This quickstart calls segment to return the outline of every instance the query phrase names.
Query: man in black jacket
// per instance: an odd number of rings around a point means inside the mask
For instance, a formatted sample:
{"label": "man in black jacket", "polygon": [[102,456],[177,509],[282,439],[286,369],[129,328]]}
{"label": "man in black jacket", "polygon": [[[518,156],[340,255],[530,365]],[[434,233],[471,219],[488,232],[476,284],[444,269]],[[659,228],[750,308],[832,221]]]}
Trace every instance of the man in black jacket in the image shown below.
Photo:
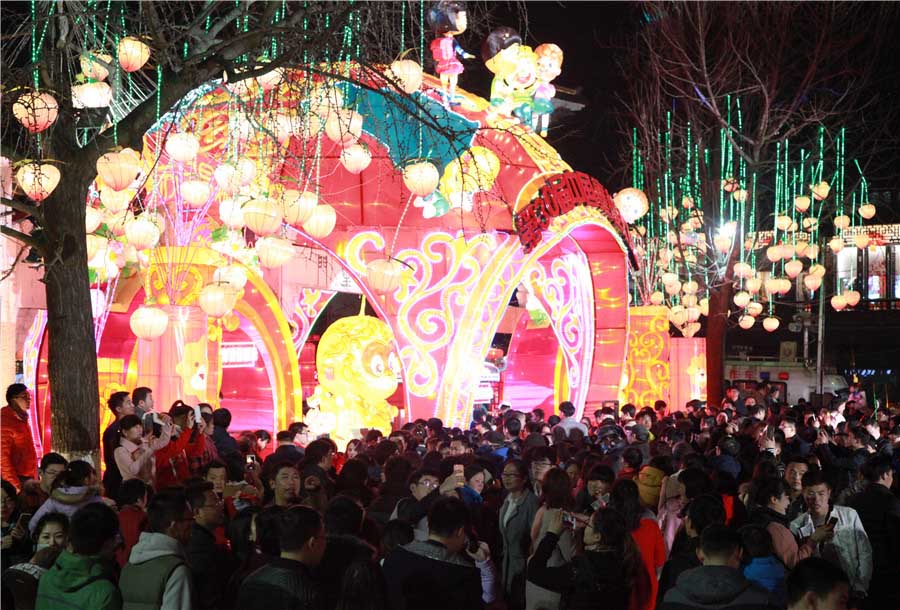
{"label": "man in black jacket", "polygon": [[[324,517],[327,542],[327,548],[317,571],[327,607],[332,608],[336,606],[340,597],[343,577],[354,563],[369,563],[376,572],[381,570],[375,563],[376,549],[360,538],[365,512],[359,501],[349,496],[336,496],[327,506]],[[385,597],[382,592],[379,598]]]}
{"label": "man in black jacket", "polygon": [[277,446],[274,452],[265,458],[263,468],[266,472],[275,464],[283,462],[289,462],[297,465],[304,456],[304,451],[295,445],[295,434],[288,430],[277,432],[276,437]]}
{"label": "man in black jacket", "polygon": [[323,595],[311,571],[320,563],[326,549],[327,542],[321,518],[315,510],[302,506],[293,506],[278,516],[279,541],[281,550],[280,557],[274,559],[248,576],[241,586],[237,606],[243,610],[270,610],[275,608],[301,610],[322,610],[326,608]]}
{"label": "man in black jacket", "polygon": [[208,481],[191,486],[187,491],[187,499],[192,511],[194,519],[186,552],[197,592],[197,608],[213,610],[224,605],[222,583],[227,583],[236,566],[233,558],[227,547],[216,545],[215,530],[223,525],[224,519],[223,501],[215,494],[213,484]]}

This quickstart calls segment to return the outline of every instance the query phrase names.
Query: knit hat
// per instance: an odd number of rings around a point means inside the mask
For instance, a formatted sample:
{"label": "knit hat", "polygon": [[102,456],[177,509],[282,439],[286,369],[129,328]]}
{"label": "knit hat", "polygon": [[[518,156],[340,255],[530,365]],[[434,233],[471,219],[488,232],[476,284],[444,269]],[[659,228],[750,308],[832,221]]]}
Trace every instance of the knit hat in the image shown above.
{"label": "knit hat", "polygon": [[640,499],[642,504],[655,510],[658,507],[661,484],[665,474],[662,470],[649,465],[643,467],[640,471],[636,480],[639,492]]}

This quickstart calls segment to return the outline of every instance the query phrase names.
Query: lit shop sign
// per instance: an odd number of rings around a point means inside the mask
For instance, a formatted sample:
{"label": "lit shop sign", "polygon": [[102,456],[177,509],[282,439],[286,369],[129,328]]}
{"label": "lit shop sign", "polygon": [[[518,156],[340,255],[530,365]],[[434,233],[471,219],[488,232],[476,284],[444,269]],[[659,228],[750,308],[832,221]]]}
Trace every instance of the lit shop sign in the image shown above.
{"label": "lit shop sign", "polygon": [[548,177],[535,198],[514,216],[514,223],[524,250],[527,254],[542,240],[542,231],[548,228],[552,220],[569,212],[577,206],[587,206],[599,209],[623,236],[628,235],[627,226],[621,218],[612,198],[606,189],[594,178],[582,172],[562,172]]}
{"label": "lit shop sign", "polygon": [[221,363],[223,368],[246,368],[255,366],[258,358],[258,352],[256,346],[250,342],[243,342],[239,343],[227,343],[222,345],[220,353]]}

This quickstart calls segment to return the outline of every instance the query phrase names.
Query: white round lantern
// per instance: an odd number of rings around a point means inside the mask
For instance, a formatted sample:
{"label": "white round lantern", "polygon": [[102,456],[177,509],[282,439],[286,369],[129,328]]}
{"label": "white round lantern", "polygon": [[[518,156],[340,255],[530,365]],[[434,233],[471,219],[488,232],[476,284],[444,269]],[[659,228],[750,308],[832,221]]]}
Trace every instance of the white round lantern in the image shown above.
{"label": "white round lantern", "polygon": [[243,266],[238,264],[232,264],[216,268],[213,274],[213,282],[221,284],[226,284],[236,293],[243,289],[248,280],[247,274]]}
{"label": "white round lantern", "polygon": [[780,322],[778,318],[770,316],[771,317],[766,317],[763,321],[763,326],[765,330],[771,333],[778,329],[780,325]]}
{"label": "white round lantern", "polygon": [[249,201],[243,207],[243,219],[245,226],[254,232],[257,236],[265,236],[273,234],[281,227],[282,219],[282,206],[274,200],[269,198],[257,198]]}
{"label": "white round lantern", "polygon": [[740,278],[747,278],[752,277],[753,273],[753,269],[748,263],[742,262],[736,262],[733,267],[734,276]]}
{"label": "white round lantern", "polygon": [[412,60],[398,60],[391,63],[387,74],[390,79],[396,82],[399,87],[407,94],[411,94],[419,90],[423,80],[423,71],[421,66],[416,62]]}
{"label": "white round lantern", "polygon": [[284,191],[282,198],[284,221],[291,225],[301,225],[310,218],[318,204],[318,198],[316,194],[312,192],[306,191],[301,192],[293,189],[289,189]]}
{"label": "white round lantern", "polygon": [[294,255],[294,249],[292,243],[288,240],[283,238],[271,236],[261,238],[256,241],[255,247],[259,260],[261,266],[268,268],[277,268],[287,263]]}
{"label": "white round lantern", "polygon": [[649,208],[649,203],[646,195],[642,190],[632,187],[628,187],[618,192],[613,198],[615,205],[623,219],[627,224],[632,224],[645,215]]}
{"label": "white round lantern", "polygon": [[187,208],[194,209],[198,209],[204,207],[209,200],[211,193],[211,187],[209,183],[201,180],[187,180],[181,183],[180,189],[182,200]]}
{"label": "white round lantern", "polygon": [[133,312],[130,318],[129,324],[132,331],[138,338],[145,340],[152,340],[157,338],[165,332],[168,324],[168,315],[161,309],[151,305],[142,305]]}
{"label": "white round lantern", "polygon": [[99,228],[103,220],[103,213],[98,209],[90,206],[86,206],[85,215],[85,233],[92,233]]}
{"label": "white round lantern", "polygon": [[241,177],[234,165],[228,164],[220,164],[214,171],[213,175],[219,188],[226,193],[233,194],[241,187]]}
{"label": "white round lantern", "polygon": [[341,151],[340,158],[341,163],[351,174],[358,174],[365,170],[370,164],[372,160],[371,155],[366,147],[356,143],[346,147]]}
{"label": "white round lantern", "polygon": [[117,191],[105,185],[100,191],[100,201],[106,211],[111,212],[121,212],[129,208],[131,202],[134,198],[136,193],[130,189],[126,189],[121,191]]}
{"label": "white round lantern", "polygon": [[400,285],[402,278],[409,268],[401,262],[392,258],[386,258],[373,260],[366,265],[366,276],[367,282],[371,289],[377,294],[389,294],[394,292]]}
{"label": "white round lantern", "polygon": [[168,137],[165,144],[165,149],[169,156],[176,161],[186,163],[194,160],[199,152],[200,145],[199,141],[193,133],[172,133]]}
{"label": "white round lantern", "polygon": [[248,200],[245,198],[238,198],[236,199],[228,199],[222,200],[219,204],[219,218],[223,224],[232,229],[239,229],[244,227],[244,219],[243,204]]}
{"label": "white round lantern", "polygon": [[357,112],[346,109],[338,109],[330,112],[325,124],[325,132],[327,137],[336,143],[346,146],[356,142],[361,135],[362,131],[363,119],[362,115]]}
{"label": "white round lantern", "polygon": [[129,219],[124,224],[124,231],[129,243],[139,250],[155,247],[159,241],[161,234],[159,226],[143,214]]}
{"label": "white round lantern", "polygon": [[197,300],[200,307],[208,316],[215,318],[220,318],[230,313],[234,309],[237,294],[233,288],[226,282],[208,284],[201,290]]}
{"label": "white round lantern", "polygon": [[431,194],[437,188],[440,177],[438,170],[431,162],[418,162],[407,165],[403,169],[403,181],[406,187],[414,194],[420,197],[425,197]]}
{"label": "white round lantern", "polygon": [[303,230],[312,237],[318,239],[324,238],[331,234],[336,224],[336,213],[333,207],[327,204],[319,204],[314,209],[312,214],[308,220],[302,224]]}
{"label": "white round lantern", "polygon": [[104,108],[109,106],[112,101],[112,89],[109,84],[103,81],[97,81],[78,84],[71,87],[71,97],[73,107],[77,109],[88,108]]}
{"label": "white round lantern", "polygon": [[121,151],[103,154],[96,162],[96,170],[106,186],[116,191],[123,191],[132,185],[139,174],[141,169],[139,153],[127,147]]}

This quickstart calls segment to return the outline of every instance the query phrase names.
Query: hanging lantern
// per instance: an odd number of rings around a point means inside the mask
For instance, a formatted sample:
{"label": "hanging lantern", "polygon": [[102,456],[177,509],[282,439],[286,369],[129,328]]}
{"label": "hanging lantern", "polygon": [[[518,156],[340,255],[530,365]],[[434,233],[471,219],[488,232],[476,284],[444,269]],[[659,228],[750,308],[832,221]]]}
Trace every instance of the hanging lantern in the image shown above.
{"label": "hanging lantern", "polygon": [[281,206],[275,201],[269,198],[255,198],[243,205],[243,216],[244,224],[258,236],[264,236],[273,234],[281,227],[282,219],[282,215]]}
{"label": "hanging lantern", "polygon": [[828,244],[830,249],[836,254],[841,251],[844,247],[844,239],[839,236],[835,236],[830,239]]}
{"label": "hanging lantern", "polygon": [[257,165],[251,159],[244,158],[239,161],[236,168],[240,183],[241,186],[246,186],[252,183],[257,174]]}
{"label": "hanging lantern", "polygon": [[698,297],[694,294],[685,294],[681,300],[682,305],[686,307],[693,307],[697,306],[698,302]]}
{"label": "hanging lantern", "polygon": [[762,286],[762,280],[757,277],[751,277],[745,282],[744,286],[745,290],[752,294],[757,294],[760,290]]}
{"label": "hanging lantern", "polygon": [[650,296],[650,301],[652,305],[661,305],[664,301],[665,298],[662,292],[658,291],[653,291]]}
{"label": "hanging lantern", "polygon": [[341,163],[351,174],[358,174],[365,170],[370,165],[372,158],[367,148],[357,143],[346,147],[341,151],[340,158]]}
{"label": "hanging lantern", "polygon": [[438,170],[432,163],[426,161],[409,164],[403,168],[403,181],[406,187],[414,194],[420,197],[425,197],[431,194],[437,188],[440,177]]}
{"label": "hanging lantern", "polygon": [[784,268],[785,272],[789,278],[794,278],[798,276],[803,269],[803,264],[800,260],[792,259],[785,264]]}
{"label": "hanging lantern", "polygon": [[618,192],[613,198],[615,205],[623,219],[627,224],[632,224],[645,215],[649,208],[649,203],[647,197],[644,192],[639,189],[632,187],[628,187]]}
{"label": "hanging lantern", "polygon": [[134,335],[143,340],[152,340],[158,338],[165,332],[168,324],[168,315],[161,309],[151,305],[142,305],[133,312],[130,318],[129,325]]}
{"label": "hanging lantern", "polygon": [[112,101],[112,90],[109,84],[103,81],[96,81],[78,84],[71,87],[72,106],[77,109],[90,108],[104,108],[109,106]]}
{"label": "hanging lantern", "polygon": [[661,278],[664,285],[674,284],[678,282],[679,278],[678,274],[671,272],[663,273]]}
{"label": "hanging lantern", "polygon": [[683,336],[687,338],[693,337],[701,328],[700,322],[692,322],[685,325],[681,330]]}
{"label": "hanging lantern", "polygon": [[743,330],[748,330],[754,326],[755,322],[755,317],[748,315],[742,315],[739,319],[739,325]]}
{"label": "hanging lantern", "polygon": [[265,92],[267,92],[279,86],[284,79],[284,68],[276,68],[257,77],[255,77],[261,89]]}
{"label": "hanging lantern", "polygon": [[294,257],[294,251],[292,243],[288,240],[283,238],[273,236],[261,237],[256,242],[255,247],[259,260],[261,266],[269,268],[276,268],[282,266]]}
{"label": "hanging lantern", "polygon": [[770,277],[765,280],[765,289],[768,294],[776,294],[780,291],[781,284],[779,279],[774,277]]}
{"label": "hanging lantern", "polygon": [[819,182],[810,186],[811,191],[814,199],[818,201],[825,200],[823,199],[827,198],[830,192],[830,186],[828,182],[824,181]]}
{"label": "hanging lantern", "polygon": [[56,189],[61,177],[60,170],[53,165],[36,162],[31,162],[23,165],[16,171],[16,180],[29,199],[38,202],[45,200]]}
{"label": "hanging lantern", "polygon": [[752,277],[753,273],[753,269],[748,263],[742,262],[736,262],[733,267],[734,276],[740,278],[748,278]]}
{"label": "hanging lantern", "polygon": [[728,236],[722,235],[718,235],[713,238],[713,242],[714,246],[719,253],[723,254],[727,254],[731,250],[732,246],[732,238]]}
{"label": "hanging lantern", "polygon": [[778,318],[772,316],[768,316],[763,321],[763,326],[765,330],[771,333],[777,330],[780,326],[780,322]]}
{"label": "hanging lantern", "polygon": [[86,259],[89,261],[93,259],[101,249],[103,249],[108,240],[101,236],[89,234],[86,236],[87,254]]}
{"label": "hanging lantern", "polygon": [[117,54],[119,63],[124,71],[130,73],[139,70],[146,64],[149,59],[151,51],[150,47],[138,38],[130,36],[121,39],[117,47]]}
{"label": "hanging lantern", "polygon": [[686,282],[682,285],[682,291],[686,294],[695,294],[699,289],[699,284],[695,281],[691,280]]}
{"label": "hanging lantern", "polygon": [[107,65],[112,63],[112,56],[97,52],[84,52],[80,57],[80,64],[81,70],[86,78],[98,81],[102,81],[106,79],[108,75],[108,70],[100,61],[104,61]]}
{"label": "hanging lantern", "polygon": [[361,135],[362,131],[363,119],[362,115],[357,112],[346,109],[338,109],[330,112],[325,124],[325,130],[326,136],[334,142],[346,146],[355,143]]}
{"label": "hanging lantern", "polygon": [[808,230],[815,230],[818,226],[818,218],[805,218],[802,223],[804,228]]}
{"label": "hanging lantern", "polygon": [[687,316],[686,312],[683,307],[679,306],[675,306],[670,309],[669,318],[674,325],[678,327],[682,327],[687,321]]}
{"label": "hanging lantern", "polygon": [[312,237],[318,239],[322,239],[330,235],[334,228],[336,223],[336,213],[333,207],[327,204],[319,204],[314,209],[310,218],[302,224],[303,230]]}
{"label": "hanging lantern", "polygon": [[766,257],[769,261],[774,263],[781,260],[782,255],[782,251],[780,246],[776,245],[774,246],[770,246],[766,248]]}
{"label": "hanging lantern", "polygon": [[85,215],[85,232],[89,234],[97,230],[102,223],[103,217],[103,213],[98,209],[90,206],[86,206]]}
{"label": "hanging lantern", "polygon": [[703,297],[705,298],[700,299],[699,304],[700,311],[703,316],[709,316],[709,301],[708,297]]}
{"label": "hanging lantern", "polygon": [[198,305],[209,317],[220,318],[230,313],[234,309],[237,294],[229,284],[222,282],[216,282],[204,286],[197,298]]}
{"label": "hanging lantern", "polygon": [[241,180],[240,175],[232,164],[221,164],[214,170],[213,175],[219,188],[226,193],[233,194],[238,191],[241,185]]}
{"label": "hanging lantern", "polygon": [[826,271],[825,267],[821,264],[812,264],[809,270],[809,274],[815,275],[819,277],[824,277]]}
{"label": "hanging lantern", "polygon": [[391,63],[387,75],[392,80],[407,94],[412,94],[420,89],[423,79],[423,71],[421,66],[416,62],[412,60],[399,60]]}
{"label": "hanging lantern", "polygon": [[808,254],[810,245],[807,241],[798,241],[795,245],[795,252],[798,257],[805,257],[809,258]]}
{"label": "hanging lantern", "polygon": [[803,213],[807,211],[811,205],[811,201],[810,197],[806,196],[798,196],[794,198],[794,207],[798,212]]}
{"label": "hanging lantern", "polygon": [[721,183],[721,187],[725,192],[732,193],[737,190],[740,186],[739,182],[733,177],[729,177],[722,180]]}
{"label": "hanging lantern", "polygon": [[182,200],[187,208],[195,209],[202,208],[209,200],[211,193],[211,187],[209,183],[201,180],[188,180],[181,183],[180,189]]}
{"label": "hanging lantern", "polygon": [[236,264],[232,264],[216,268],[213,274],[213,281],[218,284],[226,284],[236,293],[243,289],[248,280],[247,274],[242,265]]}
{"label": "hanging lantern", "polygon": [[199,152],[200,144],[195,134],[185,132],[180,133],[170,134],[166,140],[165,149],[171,159],[184,163],[186,163],[194,160]]}
{"label": "hanging lantern", "polygon": [[866,248],[870,242],[870,237],[866,234],[858,234],[854,236],[854,243],[857,248],[862,249]]}
{"label": "hanging lantern", "polygon": [[778,295],[784,295],[791,291],[792,285],[790,279],[786,278],[779,278],[779,282]]}
{"label": "hanging lantern", "polygon": [[781,254],[781,259],[788,260],[794,257],[795,253],[795,249],[793,244],[784,243],[779,246]]}
{"label": "hanging lantern", "polygon": [[751,297],[749,293],[745,291],[739,291],[734,295],[733,300],[734,303],[737,307],[742,308],[746,307],[749,304]]}
{"label": "hanging lantern", "polygon": [[134,217],[133,213],[129,210],[123,212],[109,213],[104,217],[104,222],[109,230],[117,237],[122,237],[125,233],[125,224]]}
{"label": "hanging lantern", "polygon": [[739,203],[744,203],[747,201],[749,194],[747,190],[743,189],[737,189],[731,194],[734,200]]}
{"label": "hanging lantern", "polygon": [[369,287],[377,294],[391,294],[398,288],[404,275],[409,268],[397,259],[389,258],[373,260],[366,265],[366,277]]}
{"label": "hanging lantern", "polygon": [[252,122],[248,116],[242,113],[232,114],[230,118],[229,132],[240,142],[247,142],[256,136],[256,127],[254,122]]}
{"label": "hanging lantern", "polygon": [[781,231],[787,231],[792,224],[792,220],[790,216],[782,215],[777,215],[775,219],[775,226]]}
{"label": "hanging lantern", "polygon": [[818,290],[822,283],[822,279],[820,276],[807,274],[803,279],[804,284],[807,290],[811,292]]}
{"label": "hanging lantern", "polygon": [[695,307],[686,307],[685,311],[686,321],[689,323],[693,323],[698,321],[700,317],[700,312],[699,308]]}
{"label": "hanging lantern", "polygon": [[835,217],[833,221],[834,227],[837,229],[845,229],[849,227],[851,221],[849,216],[841,214]]}
{"label": "hanging lantern", "polygon": [[99,158],[96,163],[96,169],[106,186],[116,191],[121,191],[126,189],[133,183],[140,173],[140,158],[137,152],[127,147],[119,152],[106,153]]}
{"label": "hanging lantern", "polygon": [[54,123],[58,116],[59,107],[55,98],[50,94],[45,92],[29,91],[20,96],[13,105],[12,109],[14,117],[32,134],[42,132]]}
{"label": "hanging lantern", "polygon": [[818,257],[819,249],[819,245],[813,244],[808,247],[806,255],[808,259],[815,259]]}
{"label": "hanging lantern", "polygon": [[159,226],[151,220],[146,218],[144,214],[128,219],[124,224],[124,232],[129,243],[139,250],[155,247],[159,241],[161,234]]}
{"label": "hanging lantern", "polygon": [[219,204],[219,217],[222,223],[232,229],[239,229],[245,227],[243,205],[248,199],[243,198],[229,199],[222,200]]}
{"label": "hanging lantern", "polygon": [[754,318],[761,314],[763,310],[763,306],[760,302],[753,301],[747,304],[746,310],[748,314]]}
{"label": "hanging lantern", "polygon": [[121,191],[116,191],[106,185],[100,189],[100,201],[106,211],[113,212],[122,212],[128,208],[135,195],[134,191],[130,189],[126,189]]}
{"label": "hanging lantern", "polygon": [[853,290],[847,290],[842,295],[846,301],[847,305],[851,307],[855,307],[859,302],[861,298],[860,292]]}
{"label": "hanging lantern", "polygon": [[677,282],[666,284],[664,286],[664,290],[669,296],[673,296],[679,294],[681,290],[681,282],[675,281]]}
{"label": "hanging lantern", "polygon": [[833,308],[837,311],[841,311],[847,307],[847,303],[846,298],[842,295],[838,294],[831,297],[830,302]]}
{"label": "hanging lantern", "polygon": [[868,203],[864,203],[859,207],[858,211],[860,215],[863,219],[868,220],[874,217],[876,213],[876,208],[874,204]]}
{"label": "hanging lantern", "polygon": [[289,189],[284,191],[282,198],[285,222],[291,225],[301,225],[312,217],[313,212],[318,204],[318,198],[315,193],[307,191],[302,192],[295,190]]}

